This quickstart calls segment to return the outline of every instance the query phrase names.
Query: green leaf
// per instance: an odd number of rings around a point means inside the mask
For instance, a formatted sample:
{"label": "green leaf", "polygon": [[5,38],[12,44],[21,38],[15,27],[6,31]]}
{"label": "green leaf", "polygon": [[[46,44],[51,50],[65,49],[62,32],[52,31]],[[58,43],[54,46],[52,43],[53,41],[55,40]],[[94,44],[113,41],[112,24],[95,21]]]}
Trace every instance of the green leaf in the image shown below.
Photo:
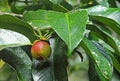
{"label": "green leaf", "polygon": [[[114,53],[113,53],[109,50],[107,48],[103,48],[101,45],[97,44],[96,43],[96,47],[100,50],[99,51],[105,55],[109,60],[110,62],[112,59],[113,65],[118,72],[120,73],[120,69],[118,68],[120,68],[120,64],[114,55]],[[111,56],[111,60],[110,58]]]}
{"label": "green leaf", "polygon": [[87,4],[91,1],[93,0],[80,0],[80,3],[85,4]]}
{"label": "green leaf", "polygon": [[21,4],[21,2],[12,2],[14,3],[10,4],[10,7],[11,11],[17,14],[22,14],[25,10],[27,5],[25,3]]}
{"label": "green leaf", "polygon": [[86,9],[88,10],[88,14],[91,16],[103,17],[114,20],[116,22],[119,24],[120,24],[120,16],[119,18],[120,13],[120,9],[118,8],[107,8],[103,6],[99,5],[97,6],[96,6]]}
{"label": "green leaf", "polygon": [[110,7],[117,7],[116,0],[108,0]]}
{"label": "green leaf", "polygon": [[120,1],[116,1],[116,5],[119,9],[120,7]]}
{"label": "green leaf", "polygon": [[88,27],[87,28],[92,31],[94,35],[98,36],[100,38],[109,45],[115,50],[116,54],[120,55],[120,50],[119,45],[120,47],[120,41],[117,39],[113,37],[109,34],[100,28],[100,26],[94,25],[88,25]]}
{"label": "green leaf", "polygon": [[19,47],[10,47],[12,48],[7,48],[2,50],[1,52],[0,50],[0,56],[3,60],[14,68],[18,76],[19,81],[32,81],[32,73],[31,69],[32,63],[28,56],[27,55],[25,51],[24,51]]}
{"label": "green leaf", "polygon": [[[32,23],[32,25],[38,22],[44,21],[45,22],[41,22],[45,24],[44,25],[43,27],[52,27],[54,30],[62,39],[67,45],[69,50],[68,56],[70,56],[73,51],[78,45],[80,43],[84,36],[84,31],[85,31],[88,18],[87,12],[84,10],[80,11],[76,11],[72,13],[63,13],[51,11],[39,10],[38,11],[34,11],[28,12],[25,14],[24,15],[24,20],[25,20]],[[41,24],[41,23],[39,23],[36,25],[42,29]]]}
{"label": "green leaf", "polygon": [[89,59],[89,72],[88,70],[89,77],[89,81],[100,81],[99,77],[96,70],[95,69],[95,65],[94,61],[90,58]]}
{"label": "green leaf", "polygon": [[41,29],[50,29],[51,28],[48,22],[47,17],[47,11],[45,10],[39,10],[35,11],[30,11],[24,14],[23,16],[23,20],[25,20],[26,21],[34,27],[39,27]]}
{"label": "green leaf", "polygon": [[15,31],[24,35],[29,38],[32,43],[36,38],[34,35],[33,29],[30,25],[23,21],[13,16],[9,15],[0,15],[0,28],[6,29],[10,30]]}
{"label": "green leaf", "polygon": [[103,6],[108,7],[109,7],[109,5],[108,0],[95,0],[96,2]]}
{"label": "green leaf", "polygon": [[[67,50],[67,49],[65,44],[59,37],[55,39],[54,44],[53,57],[53,65],[52,63],[53,67],[52,67],[54,70],[53,76],[55,81],[57,80],[58,81],[64,81],[62,80],[68,81],[67,68],[68,63],[67,58],[67,54],[66,56]],[[59,47],[58,45],[59,43]]]}
{"label": "green leaf", "polygon": [[84,49],[87,54],[88,54],[95,64],[95,68],[97,72],[97,74],[98,74],[100,79],[102,80],[100,81],[110,81],[111,77],[112,77],[112,73],[113,69],[111,64],[107,58],[106,60],[106,57],[100,52],[98,50],[94,44],[90,41],[87,39],[83,39],[83,41],[81,43],[82,48]]}
{"label": "green leaf", "polygon": [[63,0],[48,0],[54,3],[55,4],[61,3]]}
{"label": "green leaf", "polygon": [[107,54],[106,50],[102,47],[103,46],[98,43],[94,41],[93,43],[97,48],[100,53],[108,60],[112,67],[112,65],[113,65],[111,57],[110,58],[109,54]]}
{"label": "green leaf", "polygon": [[[98,36],[104,40],[105,42],[113,46],[110,47],[114,47],[112,48],[116,50],[119,51],[119,47],[118,47],[120,43],[120,41],[119,40],[115,40],[115,38],[111,36],[103,30],[101,30],[101,29],[96,27],[95,29],[95,26],[91,26],[90,28],[90,25],[88,29],[93,29],[91,30],[95,32],[94,34],[93,32],[93,34]],[[119,55],[119,53],[114,53],[111,51],[107,49],[109,48],[105,48],[105,45],[103,44],[105,49],[104,50],[103,52],[107,55],[109,55],[111,57],[113,64],[113,65],[118,72],[120,72],[120,68],[119,70],[120,66],[120,65],[118,61],[115,56],[115,54]],[[102,49],[104,48],[99,46],[98,49],[102,48]],[[91,27],[92,27],[93,28],[91,28]],[[104,38],[102,38],[102,37],[103,37]]]}
{"label": "green leaf", "polygon": [[72,5],[68,3],[69,1],[68,2],[64,0],[48,0],[51,2],[55,4],[58,4],[66,8],[66,9],[71,10],[73,9]]}
{"label": "green leaf", "polygon": [[61,5],[68,9],[69,11],[73,9],[72,5],[70,4],[68,4],[70,3],[64,0],[59,4]]}
{"label": "green leaf", "polygon": [[78,45],[80,43],[84,36],[84,31],[85,31],[88,18],[87,13],[84,9],[83,11],[78,11],[71,13],[64,13],[66,14],[62,13],[54,12],[50,12],[48,15],[49,21],[48,21],[50,25],[54,30],[62,39],[67,44],[69,52],[68,50],[68,56],[70,56],[73,51]]}
{"label": "green leaf", "polygon": [[105,51],[106,49],[107,54],[109,54],[112,60],[113,64],[113,65],[118,72],[120,73],[120,63],[119,62],[114,55],[115,54],[106,48]]}
{"label": "green leaf", "polygon": [[4,48],[10,47],[14,47],[26,45],[31,45],[31,43],[28,38],[27,38],[23,35],[16,32],[10,31],[11,30],[0,29],[0,50],[2,50]]}
{"label": "green leaf", "polygon": [[[42,8],[38,8],[40,9],[51,10],[61,12],[68,12],[68,10],[59,4],[57,4],[50,1],[52,0],[42,0],[40,1],[44,4],[42,4]],[[61,0],[59,0],[59,1],[60,1]]]}
{"label": "green leaf", "polygon": [[98,21],[103,24],[106,25],[116,32],[119,36],[120,35],[120,31],[119,33],[120,27],[120,15],[119,17],[120,13],[120,9],[118,8],[108,8],[98,5],[99,6],[92,7],[88,9],[87,9],[89,14],[92,19]]}
{"label": "green leaf", "polygon": [[[50,58],[51,59],[49,59],[45,61],[38,61],[34,60],[33,71],[33,75],[34,81],[40,81],[38,80],[45,81],[68,81],[67,74],[67,69],[66,71],[67,63],[67,58],[65,57],[68,57],[64,54],[66,54],[66,50],[65,45],[61,40],[57,38],[57,39],[54,40],[54,39],[51,40],[50,45],[52,45],[53,52]],[[58,45],[59,43],[59,47]]]}
{"label": "green leaf", "polygon": [[5,63],[3,67],[1,68],[0,69],[0,81],[17,81],[18,79],[16,73],[13,68],[10,67],[9,64]]}

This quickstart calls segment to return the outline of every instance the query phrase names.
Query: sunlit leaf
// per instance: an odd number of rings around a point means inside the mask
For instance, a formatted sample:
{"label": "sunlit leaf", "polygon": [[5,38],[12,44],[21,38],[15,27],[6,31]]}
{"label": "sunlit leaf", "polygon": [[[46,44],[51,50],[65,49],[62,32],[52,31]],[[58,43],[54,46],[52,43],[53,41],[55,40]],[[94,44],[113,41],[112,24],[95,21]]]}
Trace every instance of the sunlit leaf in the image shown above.
{"label": "sunlit leaf", "polygon": [[88,9],[88,12],[90,16],[91,19],[92,17],[92,19],[97,21],[107,26],[113,30],[119,35],[120,35],[120,31],[119,33],[120,27],[120,15],[119,17],[120,13],[120,8],[108,8],[98,5],[99,6],[95,6]]}
{"label": "sunlit leaf", "polygon": [[2,50],[4,48],[10,47],[14,47],[26,45],[31,45],[31,43],[28,38],[27,38],[23,35],[16,32],[10,31],[11,30],[0,29],[0,50]]}
{"label": "sunlit leaf", "polygon": [[[111,19],[118,23],[119,25],[120,23],[120,16],[119,18],[120,13],[120,9],[118,8],[107,8],[103,6],[99,5],[97,6],[96,6],[86,9],[88,10],[88,14],[92,16],[103,17],[107,18],[111,20]],[[95,18],[96,20],[97,20],[97,18]],[[98,21],[99,19],[98,17]]]}
{"label": "sunlit leaf", "polygon": [[[70,56],[72,52],[78,45],[80,43],[84,36],[84,33],[87,22],[87,18],[88,19],[86,11],[82,10],[84,11],[77,11],[73,13],[67,13],[63,14],[63,13],[52,12],[48,14],[49,22],[49,23],[51,26],[60,37],[64,40],[68,47],[69,51],[68,57],[69,56]],[[52,15],[55,14],[57,15]]]}

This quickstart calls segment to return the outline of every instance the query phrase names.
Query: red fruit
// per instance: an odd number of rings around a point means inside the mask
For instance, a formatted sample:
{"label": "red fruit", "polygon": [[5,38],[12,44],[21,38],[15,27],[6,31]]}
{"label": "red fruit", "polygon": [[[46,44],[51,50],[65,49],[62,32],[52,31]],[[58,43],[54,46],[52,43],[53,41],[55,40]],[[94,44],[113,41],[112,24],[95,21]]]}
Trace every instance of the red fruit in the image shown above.
{"label": "red fruit", "polygon": [[32,56],[38,60],[44,60],[48,58],[51,54],[51,48],[48,42],[40,40],[41,41],[36,41],[33,45],[31,49],[31,52]]}

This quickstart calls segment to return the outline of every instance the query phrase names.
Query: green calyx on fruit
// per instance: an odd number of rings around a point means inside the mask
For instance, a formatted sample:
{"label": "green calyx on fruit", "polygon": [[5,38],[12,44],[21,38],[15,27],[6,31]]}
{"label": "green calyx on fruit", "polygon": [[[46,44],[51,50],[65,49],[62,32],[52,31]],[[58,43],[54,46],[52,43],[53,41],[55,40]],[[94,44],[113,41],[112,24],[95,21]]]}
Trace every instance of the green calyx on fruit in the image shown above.
{"label": "green calyx on fruit", "polygon": [[39,41],[35,41],[32,46],[31,50],[31,54],[35,59],[40,60],[45,60],[50,57],[51,53],[51,48],[49,42],[41,40],[37,40]]}
{"label": "green calyx on fruit", "polygon": [[34,31],[35,36],[39,38],[41,40],[43,40],[48,41],[48,40],[51,36],[53,32],[54,31],[50,32],[49,30],[44,31],[45,34],[43,35],[39,28],[37,28],[36,31]]}

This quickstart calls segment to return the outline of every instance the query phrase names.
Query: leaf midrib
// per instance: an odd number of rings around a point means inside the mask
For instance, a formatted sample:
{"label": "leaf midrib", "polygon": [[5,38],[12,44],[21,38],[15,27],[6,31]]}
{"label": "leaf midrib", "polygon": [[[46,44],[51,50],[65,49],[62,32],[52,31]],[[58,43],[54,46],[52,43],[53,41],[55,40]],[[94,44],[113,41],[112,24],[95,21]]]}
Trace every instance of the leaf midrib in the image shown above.
{"label": "leaf midrib", "polygon": [[[69,32],[68,39],[69,50],[71,50],[71,42],[70,29],[70,25],[68,13],[65,14],[65,15],[68,28],[68,34]],[[69,53],[70,53],[70,52],[69,51]]]}

